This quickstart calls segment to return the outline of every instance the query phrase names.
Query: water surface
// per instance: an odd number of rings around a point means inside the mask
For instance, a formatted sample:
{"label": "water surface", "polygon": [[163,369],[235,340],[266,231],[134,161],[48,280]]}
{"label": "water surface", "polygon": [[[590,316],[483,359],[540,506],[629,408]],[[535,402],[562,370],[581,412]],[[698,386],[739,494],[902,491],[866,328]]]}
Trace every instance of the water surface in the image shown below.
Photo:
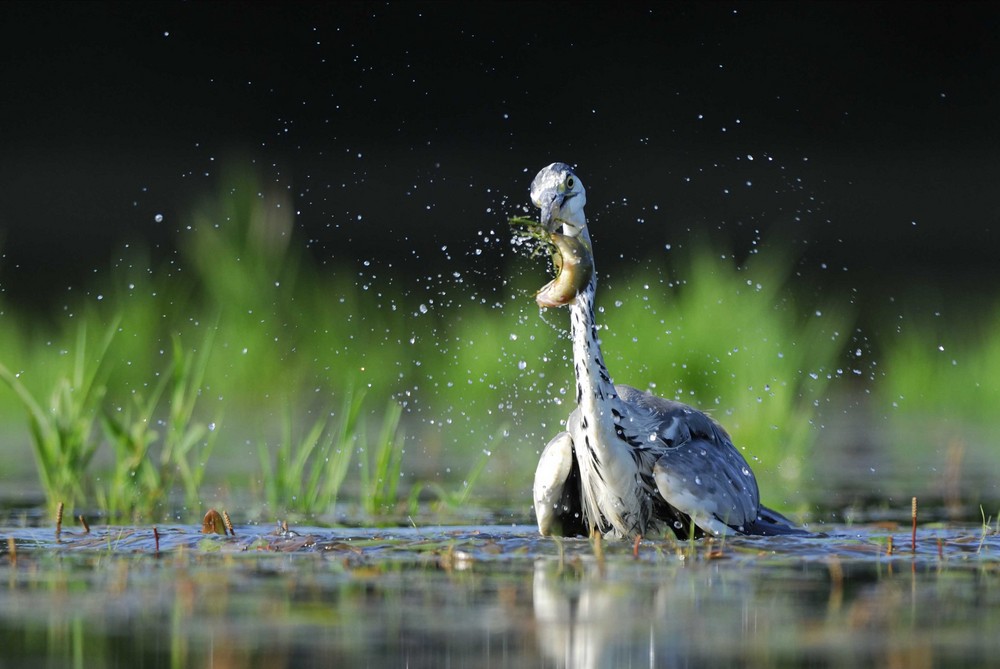
{"label": "water surface", "polygon": [[6,662],[24,662],[45,656],[51,664],[89,666],[235,666],[580,667],[767,666],[810,665],[854,667],[864,664],[909,666],[986,665],[1000,652],[1000,537],[980,527],[922,526],[913,551],[909,527],[898,525],[834,526],[807,537],[743,538],[679,543],[666,539],[642,542],[635,557],[631,544],[542,539],[532,526],[496,526],[371,529],[293,528],[287,532],[254,526],[237,526],[236,536],[202,535],[199,527],[183,526],[152,528],[94,527],[90,533],[63,531],[57,543],[53,528],[0,528],[0,633]]}

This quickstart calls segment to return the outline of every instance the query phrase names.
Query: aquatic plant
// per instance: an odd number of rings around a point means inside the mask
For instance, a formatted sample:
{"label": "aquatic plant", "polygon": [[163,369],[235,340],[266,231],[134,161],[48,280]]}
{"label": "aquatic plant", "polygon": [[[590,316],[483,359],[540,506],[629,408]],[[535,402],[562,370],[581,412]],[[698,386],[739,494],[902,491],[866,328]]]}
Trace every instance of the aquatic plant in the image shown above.
{"label": "aquatic plant", "polygon": [[71,368],[62,372],[49,396],[47,406],[24,385],[18,376],[0,362],[0,379],[12,389],[28,415],[28,423],[40,481],[50,509],[62,502],[72,505],[84,498],[85,488],[84,475],[97,449],[98,443],[93,437],[100,403],[106,392],[104,383],[107,373],[106,356],[119,324],[116,319],[107,329],[95,349],[88,352],[87,323],[83,320],[77,328],[75,351]]}
{"label": "aquatic plant", "polygon": [[265,495],[270,506],[275,511],[321,514],[328,512],[336,503],[351,460],[364,394],[348,392],[344,396],[336,425],[331,425],[330,415],[319,418],[304,436],[295,439],[292,415],[286,409],[282,439],[273,459],[266,444],[262,444],[258,451]]}
{"label": "aquatic plant", "polygon": [[[122,409],[104,408],[101,424],[114,453],[109,481],[95,484],[95,492],[99,506],[111,516],[127,514],[155,518],[169,509],[155,510],[168,500],[178,480],[182,488],[184,503],[190,509],[198,509],[200,489],[215,440],[217,423],[206,424],[194,418],[194,411],[201,389],[215,332],[209,328],[200,348],[194,351],[184,348],[179,337],[172,337],[172,359],[169,369],[160,376],[147,398],[136,392]],[[159,443],[159,453],[152,450]],[[162,433],[153,428],[161,425]]]}
{"label": "aquatic plant", "polygon": [[403,452],[404,435],[400,429],[400,421],[402,410],[398,403],[390,402],[386,408],[378,434],[374,442],[368,441],[365,426],[361,423],[358,430],[358,442],[357,447],[360,458],[360,502],[365,513],[370,517],[385,516],[395,512],[401,501],[398,494]]}
{"label": "aquatic plant", "polygon": [[96,495],[99,506],[111,516],[118,516],[127,514],[144,515],[161,503],[166,493],[161,470],[153,464],[150,449],[159,437],[155,429],[155,413],[168,380],[165,376],[155,386],[148,397],[136,393],[127,405],[116,412],[105,408],[101,416],[104,432],[108,437],[113,453],[113,462],[106,484],[97,487]]}

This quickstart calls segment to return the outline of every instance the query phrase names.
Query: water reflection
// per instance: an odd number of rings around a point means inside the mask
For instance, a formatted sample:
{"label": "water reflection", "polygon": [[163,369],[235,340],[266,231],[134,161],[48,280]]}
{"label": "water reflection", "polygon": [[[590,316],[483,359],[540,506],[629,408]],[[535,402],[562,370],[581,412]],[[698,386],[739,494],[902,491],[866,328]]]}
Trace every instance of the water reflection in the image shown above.
{"label": "water reflection", "polygon": [[[983,562],[964,561],[961,551],[978,548],[968,535],[958,536],[943,560],[908,552],[891,556],[864,535],[843,535],[799,543],[797,561],[753,552],[761,542],[738,544],[721,560],[678,560],[676,555],[635,562],[610,561],[601,567],[596,561],[539,559],[533,567],[533,602],[540,652],[550,667],[591,667],[780,666],[817,663],[827,666],[941,666],[975,664],[993,657],[1000,644],[991,626],[1000,622],[1000,574],[994,553]],[[984,546],[992,550],[1000,547],[992,536]],[[925,535],[924,544],[935,544]]]}
{"label": "water reflection", "polygon": [[606,545],[602,562],[586,540],[566,540],[561,549],[533,528],[518,526],[468,529],[304,530],[292,541],[240,527],[236,537],[203,537],[197,528],[172,528],[162,533],[158,554],[147,530],[96,529],[89,535],[66,534],[55,544],[51,529],[0,531],[0,667],[47,655],[52,664],[213,666],[602,667],[766,666],[985,666],[1000,653],[1000,536],[967,530],[927,529],[914,552],[900,535],[890,556],[884,530],[857,530],[793,539],[748,538],[680,546],[667,541],[645,542],[636,560],[627,544]]}
{"label": "water reflection", "polygon": [[[643,667],[679,666],[694,657],[724,657],[728,654],[741,655],[747,638],[761,632],[756,614],[755,585],[751,579],[713,567],[690,569],[662,564],[652,568],[635,565],[580,563],[565,567],[551,560],[538,560],[534,567],[533,602],[541,653],[557,667],[597,667],[620,666]],[[767,610],[768,619],[787,616],[788,612],[770,605]]]}
{"label": "water reflection", "polygon": [[[654,587],[624,596],[622,585],[600,577],[596,563],[567,568],[550,560],[540,560],[535,563],[533,586],[533,604],[540,649],[544,656],[557,666],[582,668],[620,666],[625,658],[621,657],[622,651],[629,652],[626,641],[639,621],[635,620],[636,611],[646,611],[652,618],[661,607],[661,588]],[[649,667],[656,663],[656,645],[651,633],[649,652]],[[632,667],[645,665],[628,662]],[[635,654],[641,653],[643,649],[639,648]]]}

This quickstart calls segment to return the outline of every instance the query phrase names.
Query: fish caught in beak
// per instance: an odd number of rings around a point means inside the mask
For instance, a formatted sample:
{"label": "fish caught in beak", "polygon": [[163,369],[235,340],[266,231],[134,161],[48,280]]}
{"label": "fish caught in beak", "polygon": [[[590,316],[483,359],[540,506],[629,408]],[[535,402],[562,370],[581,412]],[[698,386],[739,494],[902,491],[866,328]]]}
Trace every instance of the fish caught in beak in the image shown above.
{"label": "fish caught in beak", "polygon": [[555,278],[536,293],[536,303],[541,307],[549,308],[563,306],[572,302],[578,293],[585,288],[593,276],[594,264],[590,246],[580,235],[573,236],[551,231],[550,240],[552,248],[552,260],[557,273]]}

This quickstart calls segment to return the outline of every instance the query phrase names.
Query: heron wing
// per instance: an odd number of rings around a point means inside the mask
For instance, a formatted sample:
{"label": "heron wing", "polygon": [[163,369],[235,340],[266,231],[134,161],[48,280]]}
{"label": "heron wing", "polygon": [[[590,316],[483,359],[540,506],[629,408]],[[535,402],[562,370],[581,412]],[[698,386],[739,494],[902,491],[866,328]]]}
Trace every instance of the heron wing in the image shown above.
{"label": "heron wing", "polygon": [[703,530],[713,534],[725,534],[731,529],[747,534],[757,519],[759,504],[756,482],[750,469],[731,445],[700,439],[691,439],[665,451],[654,465],[653,475],[658,491],[667,503],[691,517],[695,524]]}
{"label": "heron wing", "polygon": [[536,470],[533,488],[534,506],[539,529],[542,535],[554,535],[565,536],[586,535],[586,524],[583,517],[579,465],[576,458],[572,439],[569,433],[564,431],[560,433],[550,441],[541,454]]}
{"label": "heron wing", "polygon": [[733,530],[743,533],[750,532],[758,517],[760,507],[758,486],[752,471],[723,428],[707,415],[684,404],[660,398],[628,386],[618,386],[619,396],[641,415],[639,433],[644,439],[657,441],[659,455],[653,467],[653,476],[658,492],[669,505],[687,515],[705,532],[720,534]]}

